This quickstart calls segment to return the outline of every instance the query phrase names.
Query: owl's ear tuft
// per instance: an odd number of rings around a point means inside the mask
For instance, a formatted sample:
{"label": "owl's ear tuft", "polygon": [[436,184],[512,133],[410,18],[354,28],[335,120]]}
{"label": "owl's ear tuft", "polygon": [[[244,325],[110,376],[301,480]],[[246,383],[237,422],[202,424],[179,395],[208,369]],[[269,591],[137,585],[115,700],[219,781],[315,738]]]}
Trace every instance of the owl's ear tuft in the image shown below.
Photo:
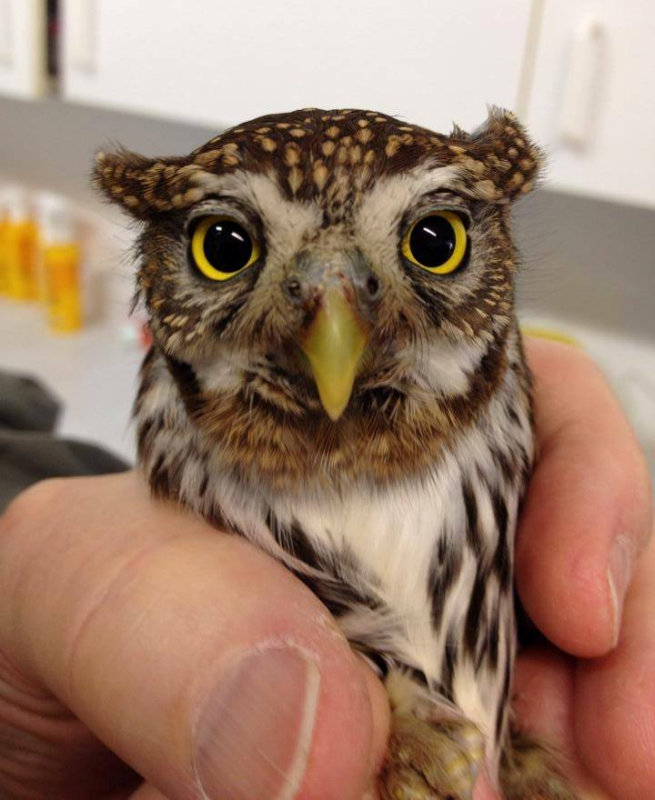
{"label": "owl's ear tuft", "polygon": [[140,220],[147,220],[158,214],[172,210],[178,206],[177,199],[180,168],[186,164],[186,160],[178,158],[152,159],[124,149],[120,148],[111,152],[99,151],[96,155],[92,175],[93,184],[109,200],[121,206],[130,214]]}
{"label": "owl's ear tuft", "polygon": [[112,152],[100,151],[96,153],[92,174],[92,180],[95,187],[109,200],[121,206],[132,215],[143,219],[146,215],[146,205],[143,201],[144,176],[152,165],[151,160],[138,154],[120,148]]}
{"label": "owl's ear tuft", "polygon": [[460,124],[454,123],[450,134],[450,138],[454,140],[461,141],[468,141],[470,138],[470,134],[460,127]]}
{"label": "owl's ear tuft", "polygon": [[483,180],[478,180],[481,199],[502,203],[510,202],[528,193],[534,188],[543,166],[544,156],[540,148],[533,142],[525,129],[512,112],[492,106],[485,123],[470,135],[468,155],[484,165],[483,175],[478,176]]}

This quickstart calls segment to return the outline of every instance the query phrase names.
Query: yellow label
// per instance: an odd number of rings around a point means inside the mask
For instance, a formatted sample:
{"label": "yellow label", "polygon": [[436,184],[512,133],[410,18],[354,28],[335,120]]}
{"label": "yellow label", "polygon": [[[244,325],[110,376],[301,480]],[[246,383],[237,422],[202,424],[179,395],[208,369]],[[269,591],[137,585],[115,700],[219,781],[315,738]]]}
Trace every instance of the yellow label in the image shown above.
{"label": "yellow label", "polygon": [[43,263],[46,291],[46,299],[50,327],[53,331],[62,332],[68,332],[78,330],[82,324],[80,278],[79,273],[79,248],[76,244],[47,245],[43,250]]}

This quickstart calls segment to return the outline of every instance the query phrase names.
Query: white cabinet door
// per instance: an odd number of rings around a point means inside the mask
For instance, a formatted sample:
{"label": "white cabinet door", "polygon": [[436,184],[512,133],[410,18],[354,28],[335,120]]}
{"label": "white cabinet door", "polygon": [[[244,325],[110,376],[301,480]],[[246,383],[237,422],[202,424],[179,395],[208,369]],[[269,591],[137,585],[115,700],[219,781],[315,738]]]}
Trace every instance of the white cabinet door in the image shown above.
{"label": "white cabinet door", "polygon": [[46,84],[45,73],[46,52],[45,9],[46,3],[42,0],[0,0],[0,94],[24,98],[34,98],[43,93]]}
{"label": "white cabinet door", "polygon": [[527,118],[536,137],[546,146],[550,155],[549,182],[555,189],[655,207],[655,7],[650,0],[545,0]]}
{"label": "white cabinet door", "polygon": [[364,107],[399,114],[410,120],[443,129],[455,120],[465,127],[475,126],[486,117],[486,104],[515,106],[531,7],[529,0],[469,0],[465,3],[437,0],[268,0],[191,0],[64,0],[64,96],[72,100],[218,126],[234,123],[265,113],[303,107]]}

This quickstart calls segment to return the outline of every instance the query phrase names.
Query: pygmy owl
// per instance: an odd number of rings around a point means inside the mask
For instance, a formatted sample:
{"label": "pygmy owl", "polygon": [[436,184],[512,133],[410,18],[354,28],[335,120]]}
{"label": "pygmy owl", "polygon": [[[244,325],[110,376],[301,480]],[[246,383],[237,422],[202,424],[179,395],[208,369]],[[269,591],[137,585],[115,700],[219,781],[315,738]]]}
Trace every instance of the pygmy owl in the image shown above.
{"label": "pygmy owl", "polygon": [[513,596],[513,540],[519,503],[534,460],[530,381],[514,310],[514,278],[518,260],[510,229],[510,204],[533,188],[541,155],[512,114],[494,109],[485,124],[470,135],[457,127],[447,136],[372,111],[305,109],[256,119],[222,133],[186,157],[151,159],[124,151],[98,154],[94,180],[107,195],[143,223],[138,248],[138,296],[147,310],[154,343],[144,362],[136,406],[139,460],[155,495],[176,500],[221,528],[245,537],[284,563],[328,606],[349,640],[385,681],[393,713],[392,731],[379,789],[384,800],[469,799],[479,770],[485,769],[509,800],[570,800],[574,797],[547,751],[512,731],[509,702],[516,642]]}

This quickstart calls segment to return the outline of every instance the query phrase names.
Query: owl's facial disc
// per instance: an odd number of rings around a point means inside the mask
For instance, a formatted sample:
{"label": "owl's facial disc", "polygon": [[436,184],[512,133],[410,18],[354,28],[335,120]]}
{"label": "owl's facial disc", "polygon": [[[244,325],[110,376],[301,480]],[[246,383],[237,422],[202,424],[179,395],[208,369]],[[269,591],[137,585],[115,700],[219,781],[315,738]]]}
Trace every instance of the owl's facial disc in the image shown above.
{"label": "owl's facial disc", "polygon": [[365,323],[344,290],[335,286],[329,286],[319,301],[318,309],[307,327],[302,331],[299,342],[302,353],[306,356],[310,372],[314,378],[322,405],[331,419],[335,421],[340,417],[349,402],[355,379],[368,339]]}

